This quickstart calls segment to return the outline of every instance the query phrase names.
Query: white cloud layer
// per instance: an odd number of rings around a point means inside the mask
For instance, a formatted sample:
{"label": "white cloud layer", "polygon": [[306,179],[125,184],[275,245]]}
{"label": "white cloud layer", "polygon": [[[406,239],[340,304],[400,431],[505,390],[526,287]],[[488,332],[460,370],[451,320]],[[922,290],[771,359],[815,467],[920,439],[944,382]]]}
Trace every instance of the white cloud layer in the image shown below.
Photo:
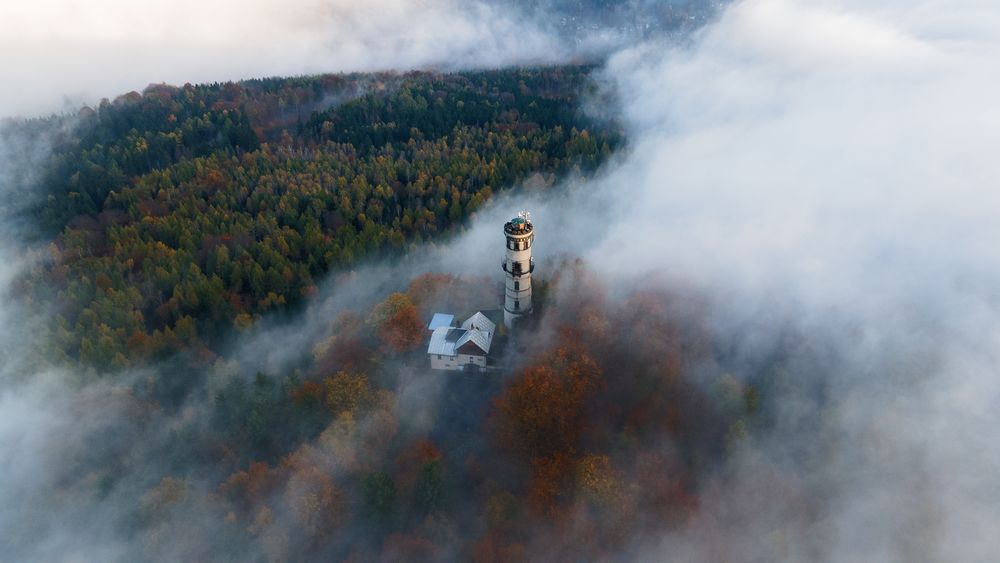
{"label": "white cloud layer", "polygon": [[0,115],[29,115],[66,109],[155,83],[208,82],[277,75],[435,67],[448,68],[501,66],[514,63],[556,61],[566,56],[567,47],[533,22],[513,11],[477,2],[449,0],[258,0],[249,3],[235,0],[146,0],[139,2],[116,0],[41,0],[0,3],[0,74],[5,78],[0,93]]}
{"label": "white cloud layer", "polygon": [[[782,427],[761,439],[760,448],[705,507],[739,560],[905,560],[986,561],[1000,549],[989,530],[1000,527],[1000,457],[992,453],[1000,425],[1000,254],[1000,162],[995,153],[1000,144],[999,6],[978,1],[746,0],[732,7],[684,49],[646,43],[613,57],[606,72],[622,96],[634,143],[630,157],[603,180],[606,192],[621,198],[614,227],[589,257],[605,271],[682,280],[711,294],[718,309],[718,325],[750,343],[779,315],[791,315],[812,346],[826,350],[832,361],[820,367],[827,400],[810,406],[824,410],[803,417],[788,404],[789,425],[814,417],[822,424],[820,434]],[[781,502],[751,487],[756,459],[778,459],[798,455],[808,498],[820,513],[812,522],[788,521]],[[696,526],[649,549],[653,551],[707,553]]]}

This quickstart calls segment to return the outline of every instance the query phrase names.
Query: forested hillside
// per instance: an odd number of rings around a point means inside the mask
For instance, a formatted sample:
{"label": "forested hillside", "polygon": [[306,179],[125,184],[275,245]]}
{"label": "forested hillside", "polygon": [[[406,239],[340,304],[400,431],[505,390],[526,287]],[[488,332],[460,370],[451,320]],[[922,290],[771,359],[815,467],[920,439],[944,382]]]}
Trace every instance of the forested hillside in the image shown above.
{"label": "forested hillside", "polygon": [[54,155],[40,178],[44,197],[34,212],[55,237],[48,261],[24,284],[34,300],[56,305],[54,338],[65,355],[102,369],[132,365],[180,350],[210,350],[213,342],[233,328],[247,327],[260,314],[293,306],[315,291],[315,282],[332,269],[348,267],[366,256],[388,256],[459,225],[497,190],[507,189],[530,174],[541,173],[551,181],[570,170],[593,171],[623,140],[615,127],[586,118],[580,102],[589,93],[589,66],[441,74],[427,73],[322,76],[181,87],[157,85],[81,111],[75,120],[63,117],[12,124],[27,131],[54,132]]}
{"label": "forested hillside", "polygon": [[[170,443],[173,456],[187,460],[217,453],[212,436],[225,453],[215,468],[230,471],[211,495],[193,488],[182,464],[149,491],[143,514],[153,524],[179,525],[173,515],[193,510],[210,516],[210,529],[224,529],[229,538],[222,542],[198,530],[184,553],[151,540],[151,553],[176,553],[183,558],[220,558],[225,545],[252,546],[269,559],[436,560],[519,561],[529,552],[544,559],[583,560],[613,556],[630,538],[655,536],[685,523],[696,508],[698,479],[745,439],[758,401],[755,390],[712,366],[713,343],[690,304],[662,292],[633,292],[623,301],[613,300],[581,264],[560,264],[560,302],[548,309],[549,329],[524,350],[527,363],[513,373],[481,375],[429,373],[423,355],[409,355],[424,342],[396,336],[426,333],[422,322],[439,303],[470,304],[482,301],[486,279],[428,275],[416,278],[404,292],[389,296],[365,318],[351,311],[340,316],[299,377],[285,378],[259,374],[251,384],[235,378],[217,395],[210,434],[189,426],[188,440]],[[434,424],[420,430],[402,378],[413,371],[444,388],[429,406]]]}
{"label": "forested hillside", "polygon": [[[581,260],[566,259],[535,280],[536,313],[511,336],[502,328],[495,336],[489,373],[435,373],[428,368],[426,322],[434,311],[468,314],[497,304],[497,279],[430,273],[374,265],[355,278],[348,271],[366,260],[382,265],[460,226],[494,194],[527,178],[541,188],[572,172],[590,176],[624,141],[614,123],[592,121],[580,109],[593,93],[587,66],[442,74],[339,75],[185,87],[154,86],[68,117],[8,123],[2,132],[52,141],[52,156],[29,181],[41,184],[42,198],[25,202],[47,254],[15,283],[15,296],[46,320],[49,331],[34,342],[43,352],[37,364],[63,368],[82,384],[61,401],[75,419],[63,433],[45,502],[25,508],[2,551],[14,558],[33,552],[49,515],[59,513],[90,540],[114,546],[108,560],[299,561],[592,559],[613,556],[637,538],[651,538],[688,524],[698,502],[699,479],[748,439],[757,406],[756,390],[725,372],[696,300],[657,289],[608,290]],[[328,309],[317,298],[321,281],[331,302],[341,290],[353,296]],[[286,322],[256,323],[266,315]]]}

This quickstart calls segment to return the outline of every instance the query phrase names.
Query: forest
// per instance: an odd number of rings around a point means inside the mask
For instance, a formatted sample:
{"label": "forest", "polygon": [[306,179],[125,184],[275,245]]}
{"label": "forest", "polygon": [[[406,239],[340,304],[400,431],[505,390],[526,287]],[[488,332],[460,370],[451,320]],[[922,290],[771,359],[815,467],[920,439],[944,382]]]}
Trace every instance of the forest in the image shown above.
{"label": "forest", "polygon": [[[531,553],[534,560],[612,558],[638,537],[651,537],[684,523],[696,508],[699,476],[741,445],[751,427],[758,399],[754,390],[715,367],[694,378],[694,366],[714,364],[711,337],[696,321],[699,311],[663,291],[637,291],[620,303],[612,299],[584,264],[564,264],[560,278],[552,280],[547,322],[523,348],[529,359],[508,377],[445,376],[444,390],[434,408],[435,423],[423,433],[410,426],[399,379],[409,372],[428,374],[422,339],[395,338],[402,326],[424,333],[424,320],[439,302],[482,303],[484,280],[433,274],[416,277],[405,291],[388,296],[367,318],[348,310],[332,323],[331,333],[298,376],[286,378],[258,374],[251,383],[235,378],[217,394],[213,425],[229,452],[219,465],[231,471],[211,494],[189,490],[182,473],[171,475],[151,489],[147,515],[155,521],[178,511],[208,512],[224,523],[233,545],[254,546],[273,560],[330,557],[352,560],[432,560],[519,561]],[[195,549],[182,558],[219,558],[221,553]],[[212,539],[192,543],[219,548]]]}
{"label": "forest", "polygon": [[52,340],[62,355],[100,371],[137,365],[184,351],[212,357],[216,343],[234,329],[246,328],[264,313],[293,309],[316,290],[317,280],[332,270],[349,268],[360,260],[398,256],[414,245],[461,226],[492,194],[538,173],[553,181],[569,172],[592,173],[624,140],[616,124],[588,119],[581,106],[594,90],[587,65],[442,74],[426,73],[321,76],[180,87],[157,85],[82,109],[77,116],[19,122],[12,125],[36,136],[48,132],[54,138],[52,154],[39,181],[42,198],[28,213],[43,219],[42,237],[53,237],[47,258],[22,284],[30,299],[53,306]]}
{"label": "forest", "polygon": [[[83,392],[66,405],[88,423],[84,440],[64,444],[56,489],[48,504],[31,508],[13,537],[32,538],[42,512],[84,510],[94,502],[118,507],[98,530],[127,543],[121,560],[299,561],[314,560],[381,561],[533,561],[630,558],[630,549],[690,524],[698,509],[701,487],[715,468],[745,445],[758,425],[758,390],[726,372],[697,304],[659,289],[634,290],[624,299],[612,296],[584,262],[558,264],[559,274],[544,284],[545,318],[521,327],[518,338],[507,343],[524,358],[495,373],[476,375],[430,371],[425,352],[428,316],[444,302],[464,311],[495,298],[490,279],[425,273],[373,305],[343,310],[297,366],[283,371],[248,373],[237,356],[201,368],[176,358],[108,385],[98,398]],[[27,547],[13,543],[4,552],[16,555]],[[730,560],[734,554],[722,551],[717,560]],[[115,416],[89,412],[97,406]]]}
{"label": "forest", "polygon": [[433,373],[426,364],[427,319],[437,310],[474,311],[498,303],[499,280],[431,273],[391,280],[398,290],[340,308],[315,341],[297,342],[302,357],[277,370],[258,370],[228,345],[270,321],[289,332],[331,277],[375,262],[396,261],[420,245],[459,231],[492,196],[533,176],[549,187],[570,173],[585,179],[626,144],[618,124],[589,117],[582,106],[599,101],[588,65],[443,74],[427,72],[319,76],[178,87],[156,84],[69,116],[6,123],[4,133],[51,138],[52,154],[37,179],[41,196],[23,212],[42,220],[33,237],[47,250],[13,286],[20,303],[49,312],[40,341],[46,364],[68,368],[102,393],[73,395],[65,407],[89,421],[95,408],[116,414],[96,417],[83,437],[67,444],[50,504],[32,508],[3,550],[15,557],[27,553],[47,510],[69,515],[88,506],[117,506],[93,534],[120,546],[120,560],[215,560],[222,561],[577,560],[621,557],[636,541],[686,526],[698,506],[700,479],[745,442],[756,424],[758,389],[726,372],[697,302],[656,288],[612,295],[586,263],[568,258],[537,281],[538,314],[514,335],[499,333],[499,370],[487,376]]}

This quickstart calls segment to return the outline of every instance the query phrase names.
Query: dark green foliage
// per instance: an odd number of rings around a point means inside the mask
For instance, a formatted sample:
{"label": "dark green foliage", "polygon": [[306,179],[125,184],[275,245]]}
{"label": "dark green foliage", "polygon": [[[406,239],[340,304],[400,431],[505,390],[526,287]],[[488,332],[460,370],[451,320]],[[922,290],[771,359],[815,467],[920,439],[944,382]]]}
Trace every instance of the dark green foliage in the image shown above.
{"label": "dark green foliage", "polygon": [[550,180],[574,167],[593,170],[621,140],[618,134],[583,117],[578,100],[588,87],[588,66],[442,74],[328,76],[182,87],[154,86],[82,112],[77,130],[59,141],[43,182],[48,197],[39,213],[60,230],[49,261],[31,283],[36,300],[54,302],[60,312],[53,331],[62,351],[102,370],[131,365],[187,350],[210,359],[213,345],[234,327],[245,328],[259,315],[293,306],[314,292],[316,280],[330,270],[349,266],[367,255],[392,255],[462,223],[495,193],[538,171]]}
{"label": "dark green foliage", "polygon": [[314,437],[328,421],[328,417],[316,409],[301,408],[292,403],[291,392],[299,384],[296,378],[277,378],[258,372],[250,383],[236,377],[215,395],[212,413],[211,427],[226,443],[240,444],[246,459],[273,458],[288,451],[295,443]]}
{"label": "dark green foliage", "polygon": [[444,468],[441,459],[434,459],[425,463],[421,470],[420,476],[415,489],[415,498],[417,509],[425,513],[430,513],[442,508],[444,496]]}
{"label": "dark green foliage", "polygon": [[[388,97],[372,93],[334,109],[314,114],[307,123],[307,127],[317,139],[351,144],[363,155],[383,146],[406,143],[413,138],[431,139],[449,136],[457,127],[487,127],[524,133],[539,129],[548,129],[580,123],[579,107],[576,102],[587,75],[578,68],[558,69],[523,69],[499,72],[495,71],[471,72],[454,75],[414,75],[403,82],[399,90]],[[549,156],[563,157],[565,148],[555,143]]]}
{"label": "dark green foliage", "polygon": [[364,514],[378,527],[383,528],[389,524],[396,504],[396,489],[392,478],[384,472],[379,471],[370,474],[365,477],[363,485]]}

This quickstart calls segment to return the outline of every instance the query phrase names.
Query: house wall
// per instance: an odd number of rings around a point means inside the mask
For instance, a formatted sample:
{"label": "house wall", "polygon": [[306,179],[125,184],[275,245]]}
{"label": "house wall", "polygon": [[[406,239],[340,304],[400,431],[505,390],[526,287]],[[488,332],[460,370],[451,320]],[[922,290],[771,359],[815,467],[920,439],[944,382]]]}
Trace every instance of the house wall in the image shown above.
{"label": "house wall", "polygon": [[471,355],[460,354],[457,356],[459,365],[467,365],[471,363],[482,367],[486,367],[486,360],[485,356]]}
{"label": "house wall", "polygon": [[443,356],[434,354],[430,354],[431,365],[432,369],[445,370],[454,370],[458,369],[458,365],[455,356]]}
{"label": "house wall", "polygon": [[432,369],[457,371],[462,369],[464,365],[474,364],[485,369],[486,364],[486,360],[485,356],[481,356],[461,354],[456,356],[447,356],[443,355],[429,354]]}

